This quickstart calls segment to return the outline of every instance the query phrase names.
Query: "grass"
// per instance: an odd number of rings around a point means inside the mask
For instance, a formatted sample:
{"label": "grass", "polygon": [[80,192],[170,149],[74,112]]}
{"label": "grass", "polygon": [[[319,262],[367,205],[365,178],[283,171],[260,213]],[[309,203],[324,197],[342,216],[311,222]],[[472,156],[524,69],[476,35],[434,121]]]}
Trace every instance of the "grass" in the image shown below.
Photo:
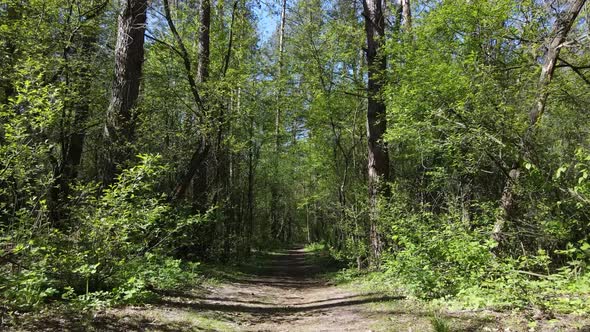
{"label": "grass", "polygon": [[400,300],[371,304],[371,311],[390,313],[389,319],[376,326],[375,330],[389,330],[410,331],[479,331],[487,328],[491,331],[501,330],[522,331],[529,331],[534,327],[534,331],[574,331],[588,329],[590,332],[590,317],[577,314],[555,314],[555,317],[547,316],[538,317],[531,308],[495,311],[492,306],[488,308],[470,309],[465,307],[465,302],[461,305],[462,297],[433,300],[421,300],[414,297],[404,286],[402,282],[381,272],[360,271],[355,268],[348,268],[326,275],[333,284],[362,293],[377,293],[393,296],[406,296]]}
{"label": "grass", "polygon": [[449,321],[441,317],[440,314],[436,313],[431,317],[430,321],[435,332],[448,332],[452,331],[450,326]]}
{"label": "grass", "polygon": [[329,251],[328,250],[327,246],[323,243],[318,242],[314,242],[312,243],[306,244],[303,250],[307,253],[313,253],[325,251]]}

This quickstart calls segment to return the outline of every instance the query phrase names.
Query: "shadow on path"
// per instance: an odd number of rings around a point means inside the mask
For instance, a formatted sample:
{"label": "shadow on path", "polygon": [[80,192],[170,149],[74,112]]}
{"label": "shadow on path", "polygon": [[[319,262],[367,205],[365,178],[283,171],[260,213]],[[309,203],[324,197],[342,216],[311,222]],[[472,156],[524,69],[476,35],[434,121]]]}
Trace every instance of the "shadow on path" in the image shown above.
{"label": "shadow on path", "polygon": [[308,291],[320,290],[330,286],[318,275],[338,268],[338,266],[327,260],[297,248],[278,253],[265,254],[257,261],[258,265],[252,264],[245,264],[241,267],[244,274],[238,276],[225,274],[220,277],[224,280],[237,286],[234,292],[218,292],[214,294],[197,295],[178,292],[169,292],[165,298],[159,302],[163,306],[177,309],[201,311],[210,311],[240,314],[251,314],[255,316],[286,316],[294,314],[301,314],[306,315],[311,312],[401,299],[403,297],[387,296],[375,293],[346,295],[338,294],[332,298],[329,292],[324,294],[324,298],[307,298]]}
{"label": "shadow on path", "polygon": [[[216,303],[205,301],[198,303],[186,303],[177,301],[167,300],[161,302],[162,304],[170,307],[199,310],[207,310],[227,312],[247,313],[258,314],[292,314],[340,307],[357,305],[369,303],[374,303],[402,299],[402,297],[386,296],[370,296],[366,298],[343,300],[337,300],[333,303],[311,304],[307,303],[290,305],[278,305],[274,304],[264,305],[249,305],[248,303],[240,304],[232,304]],[[226,300],[229,302],[237,302],[233,300]],[[332,301],[331,299],[321,301]]]}

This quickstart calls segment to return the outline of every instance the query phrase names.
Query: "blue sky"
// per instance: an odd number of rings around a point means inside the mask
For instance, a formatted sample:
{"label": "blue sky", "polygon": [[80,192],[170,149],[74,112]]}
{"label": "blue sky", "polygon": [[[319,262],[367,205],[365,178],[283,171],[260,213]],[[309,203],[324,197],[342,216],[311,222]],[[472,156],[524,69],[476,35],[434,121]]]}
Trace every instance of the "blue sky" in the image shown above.
{"label": "blue sky", "polygon": [[276,7],[280,6],[280,0],[272,0],[268,1],[259,1],[257,6],[254,7],[254,12],[258,19],[257,25],[259,33],[260,39],[261,44],[267,41],[272,35],[275,30],[279,20],[279,17],[276,13],[275,14],[270,6]]}

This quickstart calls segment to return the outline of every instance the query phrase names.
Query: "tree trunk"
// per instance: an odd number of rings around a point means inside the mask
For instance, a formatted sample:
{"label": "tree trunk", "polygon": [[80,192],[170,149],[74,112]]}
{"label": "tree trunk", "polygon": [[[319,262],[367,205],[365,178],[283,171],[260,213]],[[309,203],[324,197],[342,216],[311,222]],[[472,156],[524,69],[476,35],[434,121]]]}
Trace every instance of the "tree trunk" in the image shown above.
{"label": "tree trunk", "polygon": [[363,0],[365,27],[367,42],[366,54],[368,67],[368,95],[367,122],[368,156],[369,199],[370,209],[370,243],[373,263],[377,264],[380,256],[382,243],[381,238],[377,224],[378,220],[378,208],[377,203],[379,195],[385,193],[385,182],[389,177],[389,159],[386,145],[383,141],[383,136],[386,131],[386,110],[385,105],[380,96],[383,84],[382,77],[386,68],[386,57],[380,53],[385,39],[385,22],[381,0]]}
{"label": "tree trunk", "polygon": [[280,237],[282,230],[282,222],[280,215],[279,203],[280,199],[278,178],[279,172],[280,149],[281,143],[280,137],[281,129],[281,105],[280,101],[282,96],[282,81],[281,83],[283,64],[284,44],[286,12],[286,0],[282,0],[282,6],[279,33],[279,48],[278,61],[277,80],[279,87],[277,93],[277,106],[275,112],[275,130],[274,135],[275,137],[274,148],[273,165],[274,181],[271,185],[271,202],[270,206],[271,226],[271,236],[276,238]]}
{"label": "tree trunk", "polygon": [[209,76],[210,50],[210,31],[211,9],[210,0],[201,0],[199,14],[200,20],[200,24],[198,36],[199,52],[197,72],[197,81],[201,83],[205,82]]}
{"label": "tree trunk", "polygon": [[[199,145],[197,144],[186,171],[177,184],[171,196],[171,200],[177,200],[183,197],[190,184],[194,176],[198,174],[197,178],[200,182],[197,186],[197,193],[206,194],[207,186],[206,180],[207,176],[206,170],[207,164],[206,158],[209,152],[209,142],[203,136]],[[201,122],[204,122],[205,107],[193,75],[191,61],[187,50],[184,43],[177,30],[172,18],[169,2],[168,0],[163,0],[166,21],[175,40],[179,50],[177,53],[181,56],[185,69],[185,74],[196,105],[201,114],[199,114]],[[202,36],[209,38],[208,29],[199,30],[208,32]]]}
{"label": "tree trunk", "polygon": [[137,115],[134,109],[139,95],[140,82],[142,77],[142,67],[144,56],[144,37],[146,22],[147,0],[128,0],[123,2],[123,7],[118,22],[117,40],[115,50],[115,76],[112,91],[112,95],[107,115],[106,124],[104,130],[104,136],[107,148],[104,179],[106,183],[112,182],[120,165],[131,156],[132,149],[129,145],[133,143],[136,125]]}
{"label": "tree trunk", "polygon": [[[17,59],[17,48],[15,44],[15,41],[10,38],[4,38],[4,49],[7,56],[3,61],[3,67],[0,71],[1,78],[0,81],[0,87],[3,91],[0,99],[0,104],[8,104],[10,99],[14,94],[16,92],[13,83],[8,77],[8,73],[12,71],[15,63],[15,59]],[[21,14],[18,10],[18,5],[7,4],[5,9],[7,13],[6,18],[7,23],[9,22],[16,21],[21,18]],[[4,138],[0,135],[0,144],[4,142],[1,141]]]}
{"label": "tree trunk", "polygon": [[254,118],[250,114],[250,121],[248,133],[249,137],[248,158],[248,178],[247,201],[247,221],[248,233],[247,231],[248,244],[250,245],[252,241],[253,232],[254,228],[254,178],[255,174],[254,163],[254,148],[255,150],[254,141]]}
{"label": "tree trunk", "polygon": [[195,184],[195,189],[202,193],[206,193],[206,173],[204,174],[199,173],[201,169],[206,169],[206,157],[208,153],[209,146],[203,140],[198,147],[193,153],[185,174],[177,184],[172,195],[171,200],[177,200],[183,197],[192,180],[196,175],[199,180],[198,184]]}
{"label": "tree trunk", "polygon": [[494,225],[492,232],[492,238],[498,243],[502,243],[503,234],[503,230],[505,225],[507,221],[513,219],[515,208],[516,203],[514,189],[516,185],[520,175],[520,168],[515,165],[514,164],[510,171],[503,190],[501,198],[501,213],[498,217]]}
{"label": "tree trunk", "polygon": [[412,21],[410,4],[410,0],[401,0],[401,6],[403,21],[403,26],[405,31],[408,32],[411,30],[412,26]]}
{"label": "tree trunk", "polygon": [[[200,24],[198,36],[199,51],[198,55],[197,74],[197,82],[204,83],[209,79],[210,55],[210,37],[211,7],[210,0],[202,0],[200,3],[199,15],[200,19]],[[206,211],[207,207],[208,170],[208,163],[207,163],[209,148],[209,142],[207,138],[203,138],[201,142],[202,148],[198,150],[194,153],[199,156],[199,160],[191,160],[191,163],[196,162],[198,163],[191,165],[196,168],[191,176],[193,184],[193,201],[195,209],[201,213]]]}
{"label": "tree trunk", "polygon": [[[54,182],[50,189],[48,202],[49,212],[49,217],[56,227],[62,227],[64,222],[68,217],[67,207],[69,199],[71,183],[77,178],[79,167],[81,162],[86,131],[85,126],[90,114],[90,99],[89,94],[92,76],[89,59],[96,50],[95,44],[98,36],[94,33],[89,35],[80,35],[81,45],[70,45],[64,48],[63,52],[64,70],[64,79],[68,93],[72,92],[73,96],[78,96],[72,103],[68,102],[64,103],[60,142],[61,148],[61,160],[54,167],[53,176]],[[72,57],[80,66],[76,65],[79,75],[73,77],[70,66]],[[73,114],[73,119],[69,118],[68,114]]]}

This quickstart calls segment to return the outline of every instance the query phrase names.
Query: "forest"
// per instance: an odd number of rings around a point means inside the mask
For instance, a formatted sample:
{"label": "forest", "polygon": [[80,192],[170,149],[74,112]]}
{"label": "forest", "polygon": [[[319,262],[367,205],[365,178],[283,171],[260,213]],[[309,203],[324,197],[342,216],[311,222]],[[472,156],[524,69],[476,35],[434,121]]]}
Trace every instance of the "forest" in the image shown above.
{"label": "forest", "polygon": [[[523,331],[547,331],[590,328],[590,64],[590,6],[581,0],[0,0],[0,327],[14,328],[52,309],[65,316],[160,303],[169,291],[209,285],[211,272],[230,274],[242,263],[285,265],[287,277],[274,270],[265,285],[309,280],[304,263],[335,267],[321,276],[354,289],[378,289],[427,309],[428,326],[417,330],[460,330],[449,315],[460,313],[510,313],[525,320]],[[297,319],[288,326],[250,327],[249,331],[322,330]],[[310,288],[276,288],[278,298],[296,289],[312,297]],[[269,313],[292,317],[281,305]],[[119,326],[112,330],[143,330],[144,326]],[[378,325],[375,330],[392,331],[398,325]],[[147,330],[173,331],[164,325]],[[35,324],[24,329],[43,330]],[[208,330],[225,330],[216,324]]]}

